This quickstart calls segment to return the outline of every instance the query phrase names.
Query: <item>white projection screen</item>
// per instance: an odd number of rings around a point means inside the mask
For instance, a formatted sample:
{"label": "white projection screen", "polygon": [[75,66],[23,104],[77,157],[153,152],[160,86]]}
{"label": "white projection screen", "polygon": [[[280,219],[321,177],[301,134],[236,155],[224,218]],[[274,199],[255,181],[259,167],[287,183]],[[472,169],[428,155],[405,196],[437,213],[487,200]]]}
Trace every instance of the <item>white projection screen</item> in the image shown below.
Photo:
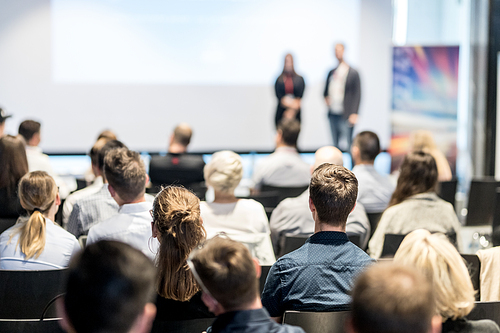
{"label": "white projection screen", "polygon": [[0,105],[15,116],[7,122],[7,133],[15,134],[21,120],[32,118],[42,122],[42,148],[49,152],[86,152],[103,129],[112,129],[125,144],[134,149],[153,152],[165,150],[169,134],[178,122],[188,122],[194,129],[191,151],[209,151],[228,149],[239,151],[270,150],[274,147],[274,115],[277,102],[274,93],[274,83],[283,67],[284,55],[289,52],[295,56],[295,70],[305,78],[306,86],[302,107],[303,127],[299,143],[302,150],[311,150],[330,143],[329,127],[322,95],[327,72],[337,64],[332,47],[337,41],[346,43],[345,57],[353,67],[359,67],[360,0],[114,0],[2,0],[0,4]]}

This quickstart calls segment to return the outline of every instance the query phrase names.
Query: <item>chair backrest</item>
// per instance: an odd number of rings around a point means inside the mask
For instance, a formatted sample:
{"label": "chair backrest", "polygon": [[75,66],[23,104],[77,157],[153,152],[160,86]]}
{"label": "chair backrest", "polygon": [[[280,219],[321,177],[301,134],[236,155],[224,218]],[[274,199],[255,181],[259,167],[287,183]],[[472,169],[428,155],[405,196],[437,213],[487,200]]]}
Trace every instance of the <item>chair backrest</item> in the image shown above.
{"label": "chair backrest", "polygon": [[333,312],[309,312],[287,311],[284,313],[283,323],[303,328],[306,333],[342,333],[346,332],[345,327],[345,322],[350,314],[350,311]]}
{"label": "chair backrest", "polygon": [[0,319],[0,332],[18,332],[41,333],[62,333],[64,332],[60,326],[60,318],[52,318],[41,321],[38,319]]}
{"label": "chair backrest", "polygon": [[488,319],[492,320],[500,326],[500,301],[495,301],[493,302],[475,302],[475,306],[469,315],[467,315],[467,319],[471,320],[475,320]]}
{"label": "chair backrest", "polygon": [[[40,318],[47,304],[56,296],[64,292],[64,280],[67,269],[59,269],[57,270],[33,271],[22,271],[0,270],[0,318],[11,319],[27,319]],[[50,307],[46,314],[45,318],[56,318],[55,307]]]}
{"label": "chair backrest", "polygon": [[364,250],[361,246],[361,239],[360,235],[348,235],[349,240],[354,244],[360,248]]}
{"label": "chair backrest", "polygon": [[381,256],[382,258],[387,257],[393,257],[395,254],[406,235],[396,234],[385,234],[384,243]]}
{"label": "chair backrest", "polygon": [[379,222],[382,215],[382,213],[367,213],[367,216],[371,227],[370,236],[371,237],[375,231],[377,227]]}
{"label": "chair backrest", "polygon": [[0,218],[0,234],[6,230],[11,227],[16,223],[17,219],[18,218]]}
{"label": "chair backrest", "polygon": [[266,185],[262,185],[261,190],[262,193],[267,192],[278,192],[278,203],[285,199],[285,198],[296,197],[300,195],[305,191],[308,189],[309,185],[302,186],[296,187],[283,187]]}
{"label": "chair backrest", "polygon": [[178,321],[154,321],[151,333],[162,333],[166,332],[173,333],[184,333],[188,332],[199,333],[206,331],[212,324],[216,318],[200,318],[202,319],[197,319]]}
{"label": "chair backrest", "polygon": [[437,193],[439,197],[446,201],[450,203],[455,207],[455,198],[457,189],[457,185],[458,183],[457,179],[453,179],[449,181],[447,181],[439,182],[438,186],[438,190]]}
{"label": "chair backrest", "polygon": [[487,178],[479,180],[472,180],[469,193],[469,197],[467,209],[468,211],[466,221],[466,226],[488,225],[492,225],[495,208],[496,194],[497,188],[500,187],[500,183],[493,178]]}
{"label": "chair backrest", "polygon": [[260,294],[262,294],[267,277],[272,266],[266,265],[268,266],[261,266],[261,275],[259,279]]}
{"label": "chair backrest", "polygon": [[88,236],[86,235],[81,235],[78,239],[78,241],[82,249],[84,249],[85,248]]}
{"label": "chair backrest", "polygon": [[279,193],[276,191],[271,191],[269,192],[263,192],[255,194],[248,196],[249,199],[251,199],[255,200],[260,203],[265,207],[270,208],[274,208],[278,205],[279,201]]}
{"label": "chair backrest", "polygon": [[281,249],[279,256],[280,257],[297,249],[304,245],[306,241],[310,236],[310,234],[300,234],[296,235],[286,234],[282,237],[285,237],[284,242],[281,243],[284,244]]}
{"label": "chair backrest", "polygon": [[474,254],[461,254],[462,258],[466,261],[466,263],[474,290],[478,291],[477,292],[476,296],[476,300],[480,300],[480,274],[481,264],[478,256]]}

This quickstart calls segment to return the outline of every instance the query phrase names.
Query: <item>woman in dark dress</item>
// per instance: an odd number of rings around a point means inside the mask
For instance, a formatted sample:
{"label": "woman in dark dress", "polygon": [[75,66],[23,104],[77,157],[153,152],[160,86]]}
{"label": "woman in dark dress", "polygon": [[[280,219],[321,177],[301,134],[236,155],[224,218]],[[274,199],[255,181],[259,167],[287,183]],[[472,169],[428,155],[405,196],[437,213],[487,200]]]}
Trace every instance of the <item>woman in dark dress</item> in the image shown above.
{"label": "woman in dark dress", "polygon": [[297,74],[294,69],[293,58],[291,54],[286,54],[283,71],[276,81],[275,86],[275,91],[278,103],[275,119],[276,128],[283,117],[296,119],[300,121],[301,118],[300,113],[301,99],[303,95],[305,87],[305,83],[303,77]]}
{"label": "woman in dark dress", "polygon": [[208,310],[201,299],[201,289],[188,267],[187,260],[190,253],[195,247],[205,240],[206,234],[200,215],[200,200],[190,191],[182,187],[168,186],[158,193],[154,200],[152,214],[153,219],[152,226],[153,237],[159,240],[160,246],[156,259],[158,268],[157,287],[158,296],[156,304],[157,308],[156,322],[175,321],[214,317]]}

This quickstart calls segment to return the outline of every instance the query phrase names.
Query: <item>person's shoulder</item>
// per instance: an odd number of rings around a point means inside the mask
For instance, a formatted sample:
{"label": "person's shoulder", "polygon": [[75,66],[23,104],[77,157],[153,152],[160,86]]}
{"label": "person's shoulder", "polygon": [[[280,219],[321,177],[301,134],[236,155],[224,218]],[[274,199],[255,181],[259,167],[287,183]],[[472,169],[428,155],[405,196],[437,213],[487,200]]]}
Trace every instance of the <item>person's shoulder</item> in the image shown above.
{"label": "person's shoulder", "polygon": [[264,209],[263,205],[259,202],[253,199],[239,199],[237,203],[238,208],[248,209],[253,210],[259,210]]}
{"label": "person's shoulder", "polygon": [[489,333],[496,333],[500,332],[500,328],[499,327],[494,321],[488,319],[485,319],[481,320],[471,320],[467,321],[469,328],[470,326],[470,331],[468,332]]}
{"label": "person's shoulder", "polygon": [[52,235],[61,240],[64,239],[71,241],[76,241],[76,237],[72,234],[66,230],[62,228],[59,224],[55,223],[50,220],[46,219],[46,225],[47,227],[50,231]]}

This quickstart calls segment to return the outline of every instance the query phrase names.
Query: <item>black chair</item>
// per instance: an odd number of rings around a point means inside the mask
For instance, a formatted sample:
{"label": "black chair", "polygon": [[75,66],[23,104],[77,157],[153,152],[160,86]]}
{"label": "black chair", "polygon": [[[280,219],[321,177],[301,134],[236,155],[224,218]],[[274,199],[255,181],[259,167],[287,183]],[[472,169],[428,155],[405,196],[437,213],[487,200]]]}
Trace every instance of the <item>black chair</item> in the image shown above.
{"label": "black chair", "polygon": [[364,250],[361,245],[361,239],[360,235],[348,235],[349,240],[354,244],[360,248]]}
{"label": "black chair", "polygon": [[475,306],[469,315],[465,316],[470,320],[475,320],[488,319],[492,320],[500,326],[500,301],[494,301],[492,302],[475,302]]}
{"label": "black chair", "polygon": [[[40,318],[47,304],[58,295],[63,293],[64,287],[63,283],[67,269],[59,269],[57,270],[33,271],[22,271],[0,270],[0,318],[11,319],[27,319]],[[49,318],[56,318],[55,307],[51,306],[44,317]]]}
{"label": "black chair", "polygon": [[308,189],[308,185],[297,187],[282,187],[266,185],[262,185],[261,189],[261,193],[268,192],[277,192],[278,194],[278,203],[287,198],[294,197],[296,197],[300,195],[305,191]]}
{"label": "black chair", "polygon": [[252,199],[260,203],[266,208],[274,209],[278,204],[279,202],[279,193],[276,191],[272,191],[268,192],[262,192],[248,196],[249,199]]}
{"label": "black chair", "polygon": [[382,212],[380,213],[367,213],[367,217],[368,217],[371,229],[370,236],[371,237],[374,233],[377,227],[381,217],[383,213]]}
{"label": "black chair", "polygon": [[151,333],[165,333],[163,332],[174,333],[198,332],[200,333],[205,331],[211,326],[215,319],[216,318],[200,318],[202,319],[197,319],[178,321],[154,321],[152,328]]}
{"label": "black chair", "polygon": [[298,235],[288,234],[283,235],[284,239],[279,243],[283,244],[280,251],[279,256],[280,257],[297,249],[304,245],[306,241],[310,236],[310,234],[300,234]]}
{"label": "black chair", "polygon": [[17,220],[17,218],[0,218],[0,234],[15,224]]}
{"label": "black chair", "polygon": [[261,275],[259,279],[260,293],[261,295],[267,278],[267,277],[272,266],[261,266]]}
{"label": "black chair", "polygon": [[283,318],[283,323],[301,327],[306,333],[342,333],[346,332],[345,327],[345,322],[350,314],[350,311],[331,312],[308,312],[290,311],[286,311]]}
{"label": "black chair", "polygon": [[40,321],[40,319],[0,319],[0,332],[14,332],[45,333],[60,333],[64,332],[60,326],[60,318],[53,318]]}
{"label": "black chair", "polygon": [[[394,257],[394,256],[403,240],[407,234],[385,234],[383,247],[381,257],[382,258]],[[457,237],[456,233],[450,233],[445,235],[451,243],[457,246]]]}
{"label": "black chair", "polygon": [[474,290],[476,290],[477,291],[476,298],[477,301],[480,300],[480,274],[481,264],[478,256],[473,254],[461,254],[462,258],[466,261],[466,263]]}
{"label": "black chair", "polygon": [[469,193],[468,206],[467,205],[468,212],[466,220],[466,226],[488,225],[492,225],[495,210],[496,192],[498,187],[500,187],[500,183],[493,178],[487,178],[483,179],[472,180]]}
{"label": "black chair", "polygon": [[455,207],[455,197],[457,189],[457,185],[458,183],[457,179],[451,179],[453,180],[440,182],[439,181],[437,193],[440,198],[450,203]]}

